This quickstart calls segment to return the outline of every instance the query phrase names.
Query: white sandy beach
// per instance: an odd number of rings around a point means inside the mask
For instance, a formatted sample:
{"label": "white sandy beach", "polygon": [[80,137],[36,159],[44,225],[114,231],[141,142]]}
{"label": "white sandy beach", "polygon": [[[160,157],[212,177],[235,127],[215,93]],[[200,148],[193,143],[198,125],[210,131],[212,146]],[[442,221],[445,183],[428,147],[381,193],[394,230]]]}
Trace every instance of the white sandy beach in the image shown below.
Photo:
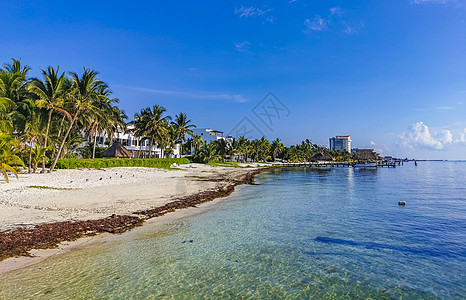
{"label": "white sandy beach", "polygon": [[[0,231],[11,230],[19,227],[64,221],[90,220],[104,218],[114,214],[130,214],[136,211],[154,208],[175,200],[177,198],[217,188],[226,185],[225,181],[236,179],[252,169],[245,169],[222,167],[215,167],[199,164],[180,165],[181,170],[165,170],[150,168],[128,167],[113,168],[98,170],[93,169],[75,170],[61,170],[48,174],[20,174],[18,179],[12,177],[8,185],[4,180],[0,182]],[[58,188],[63,190],[32,188],[31,186]]]}

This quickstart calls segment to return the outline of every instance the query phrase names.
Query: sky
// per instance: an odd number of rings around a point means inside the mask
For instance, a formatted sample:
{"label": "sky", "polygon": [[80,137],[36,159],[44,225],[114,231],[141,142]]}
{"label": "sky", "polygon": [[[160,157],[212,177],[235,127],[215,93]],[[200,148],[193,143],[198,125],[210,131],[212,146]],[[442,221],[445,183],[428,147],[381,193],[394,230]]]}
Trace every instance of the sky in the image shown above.
{"label": "sky", "polygon": [[383,155],[424,159],[466,159],[466,0],[422,0],[338,1],[334,0],[226,1],[16,1],[0,0],[1,19],[0,64],[11,63],[11,58],[16,58],[32,68],[31,77],[40,77],[40,67],[59,66],[61,70],[81,73],[83,67],[97,70],[120,101],[119,105],[130,118],[142,108],[156,104],[164,106],[171,116],[184,111],[198,128],[212,128],[233,135],[244,134],[249,137],[279,138],[288,146],[309,138],[313,143],[328,146],[328,138],[337,135],[351,135],[354,147],[375,149]]}

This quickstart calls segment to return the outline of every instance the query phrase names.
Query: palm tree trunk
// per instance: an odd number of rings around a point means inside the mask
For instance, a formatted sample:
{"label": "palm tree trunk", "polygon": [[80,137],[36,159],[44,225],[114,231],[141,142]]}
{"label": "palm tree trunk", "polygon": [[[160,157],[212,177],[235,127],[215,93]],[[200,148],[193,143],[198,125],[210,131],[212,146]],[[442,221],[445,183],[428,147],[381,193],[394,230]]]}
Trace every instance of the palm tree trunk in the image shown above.
{"label": "palm tree trunk", "polygon": [[94,159],[95,157],[96,144],[97,136],[97,130],[95,130],[94,135],[93,150],[92,158]]}
{"label": "palm tree trunk", "polygon": [[54,161],[49,171],[49,172],[53,171],[56,165],[62,151],[67,138],[77,118],[79,113],[77,112],[74,117],[65,135],[59,148],[58,152]]}
{"label": "palm tree trunk", "polygon": [[32,143],[33,139],[31,139],[30,144],[29,158],[28,167],[28,173],[31,173],[32,157]]}
{"label": "palm tree trunk", "polygon": [[149,144],[149,154],[148,158],[151,158],[153,144],[153,140],[151,137]]}
{"label": "palm tree trunk", "polygon": [[61,135],[64,121],[65,117],[65,115],[63,115],[59,129],[59,131],[57,137],[59,138]]}
{"label": "palm tree trunk", "polygon": [[[52,114],[52,110],[50,108],[48,115],[48,119],[45,136],[44,149],[45,149],[47,148],[48,138],[49,131]],[[46,157],[44,156],[42,163],[42,169],[41,173],[45,173],[45,161]]]}

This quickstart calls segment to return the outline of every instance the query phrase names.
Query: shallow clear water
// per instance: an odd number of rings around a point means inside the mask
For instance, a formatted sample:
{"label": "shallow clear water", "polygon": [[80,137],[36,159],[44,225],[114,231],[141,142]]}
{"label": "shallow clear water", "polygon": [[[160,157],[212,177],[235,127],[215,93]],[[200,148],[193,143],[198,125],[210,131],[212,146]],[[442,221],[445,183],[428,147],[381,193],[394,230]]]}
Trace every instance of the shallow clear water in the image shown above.
{"label": "shallow clear water", "polygon": [[[219,200],[191,216],[147,225],[119,236],[113,236],[104,244],[94,245],[49,259],[31,267],[4,274],[0,281],[0,299],[63,299],[118,298],[123,299],[182,298],[186,299],[251,297],[256,298],[338,298],[409,299],[466,298],[466,162],[419,162],[417,168],[410,163],[396,168],[371,170],[340,168],[318,172],[302,168],[267,171],[257,178],[258,185],[242,186],[230,197]],[[397,206],[398,201],[406,201],[406,207]]]}

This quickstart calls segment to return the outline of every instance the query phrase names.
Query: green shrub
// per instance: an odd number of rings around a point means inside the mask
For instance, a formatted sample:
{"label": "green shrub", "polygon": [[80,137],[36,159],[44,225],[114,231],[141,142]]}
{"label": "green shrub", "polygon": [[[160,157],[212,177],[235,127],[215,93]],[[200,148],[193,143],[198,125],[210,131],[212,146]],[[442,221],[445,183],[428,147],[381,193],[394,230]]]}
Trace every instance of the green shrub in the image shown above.
{"label": "green shrub", "polygon": [[56,167],[58,169],[72,169],[84,167],[85,168],[100,168],[123,167],[145,167],[158,168],[169,169],[173,163],[180,164],[186,164],[190,161],[186,158],[161,158],[141,159],[135,158],[131,159],[127,159],[119,158],[121,159],[113,158],[106,159],[100,158],[95,159],[64,159],[58,160]]}

